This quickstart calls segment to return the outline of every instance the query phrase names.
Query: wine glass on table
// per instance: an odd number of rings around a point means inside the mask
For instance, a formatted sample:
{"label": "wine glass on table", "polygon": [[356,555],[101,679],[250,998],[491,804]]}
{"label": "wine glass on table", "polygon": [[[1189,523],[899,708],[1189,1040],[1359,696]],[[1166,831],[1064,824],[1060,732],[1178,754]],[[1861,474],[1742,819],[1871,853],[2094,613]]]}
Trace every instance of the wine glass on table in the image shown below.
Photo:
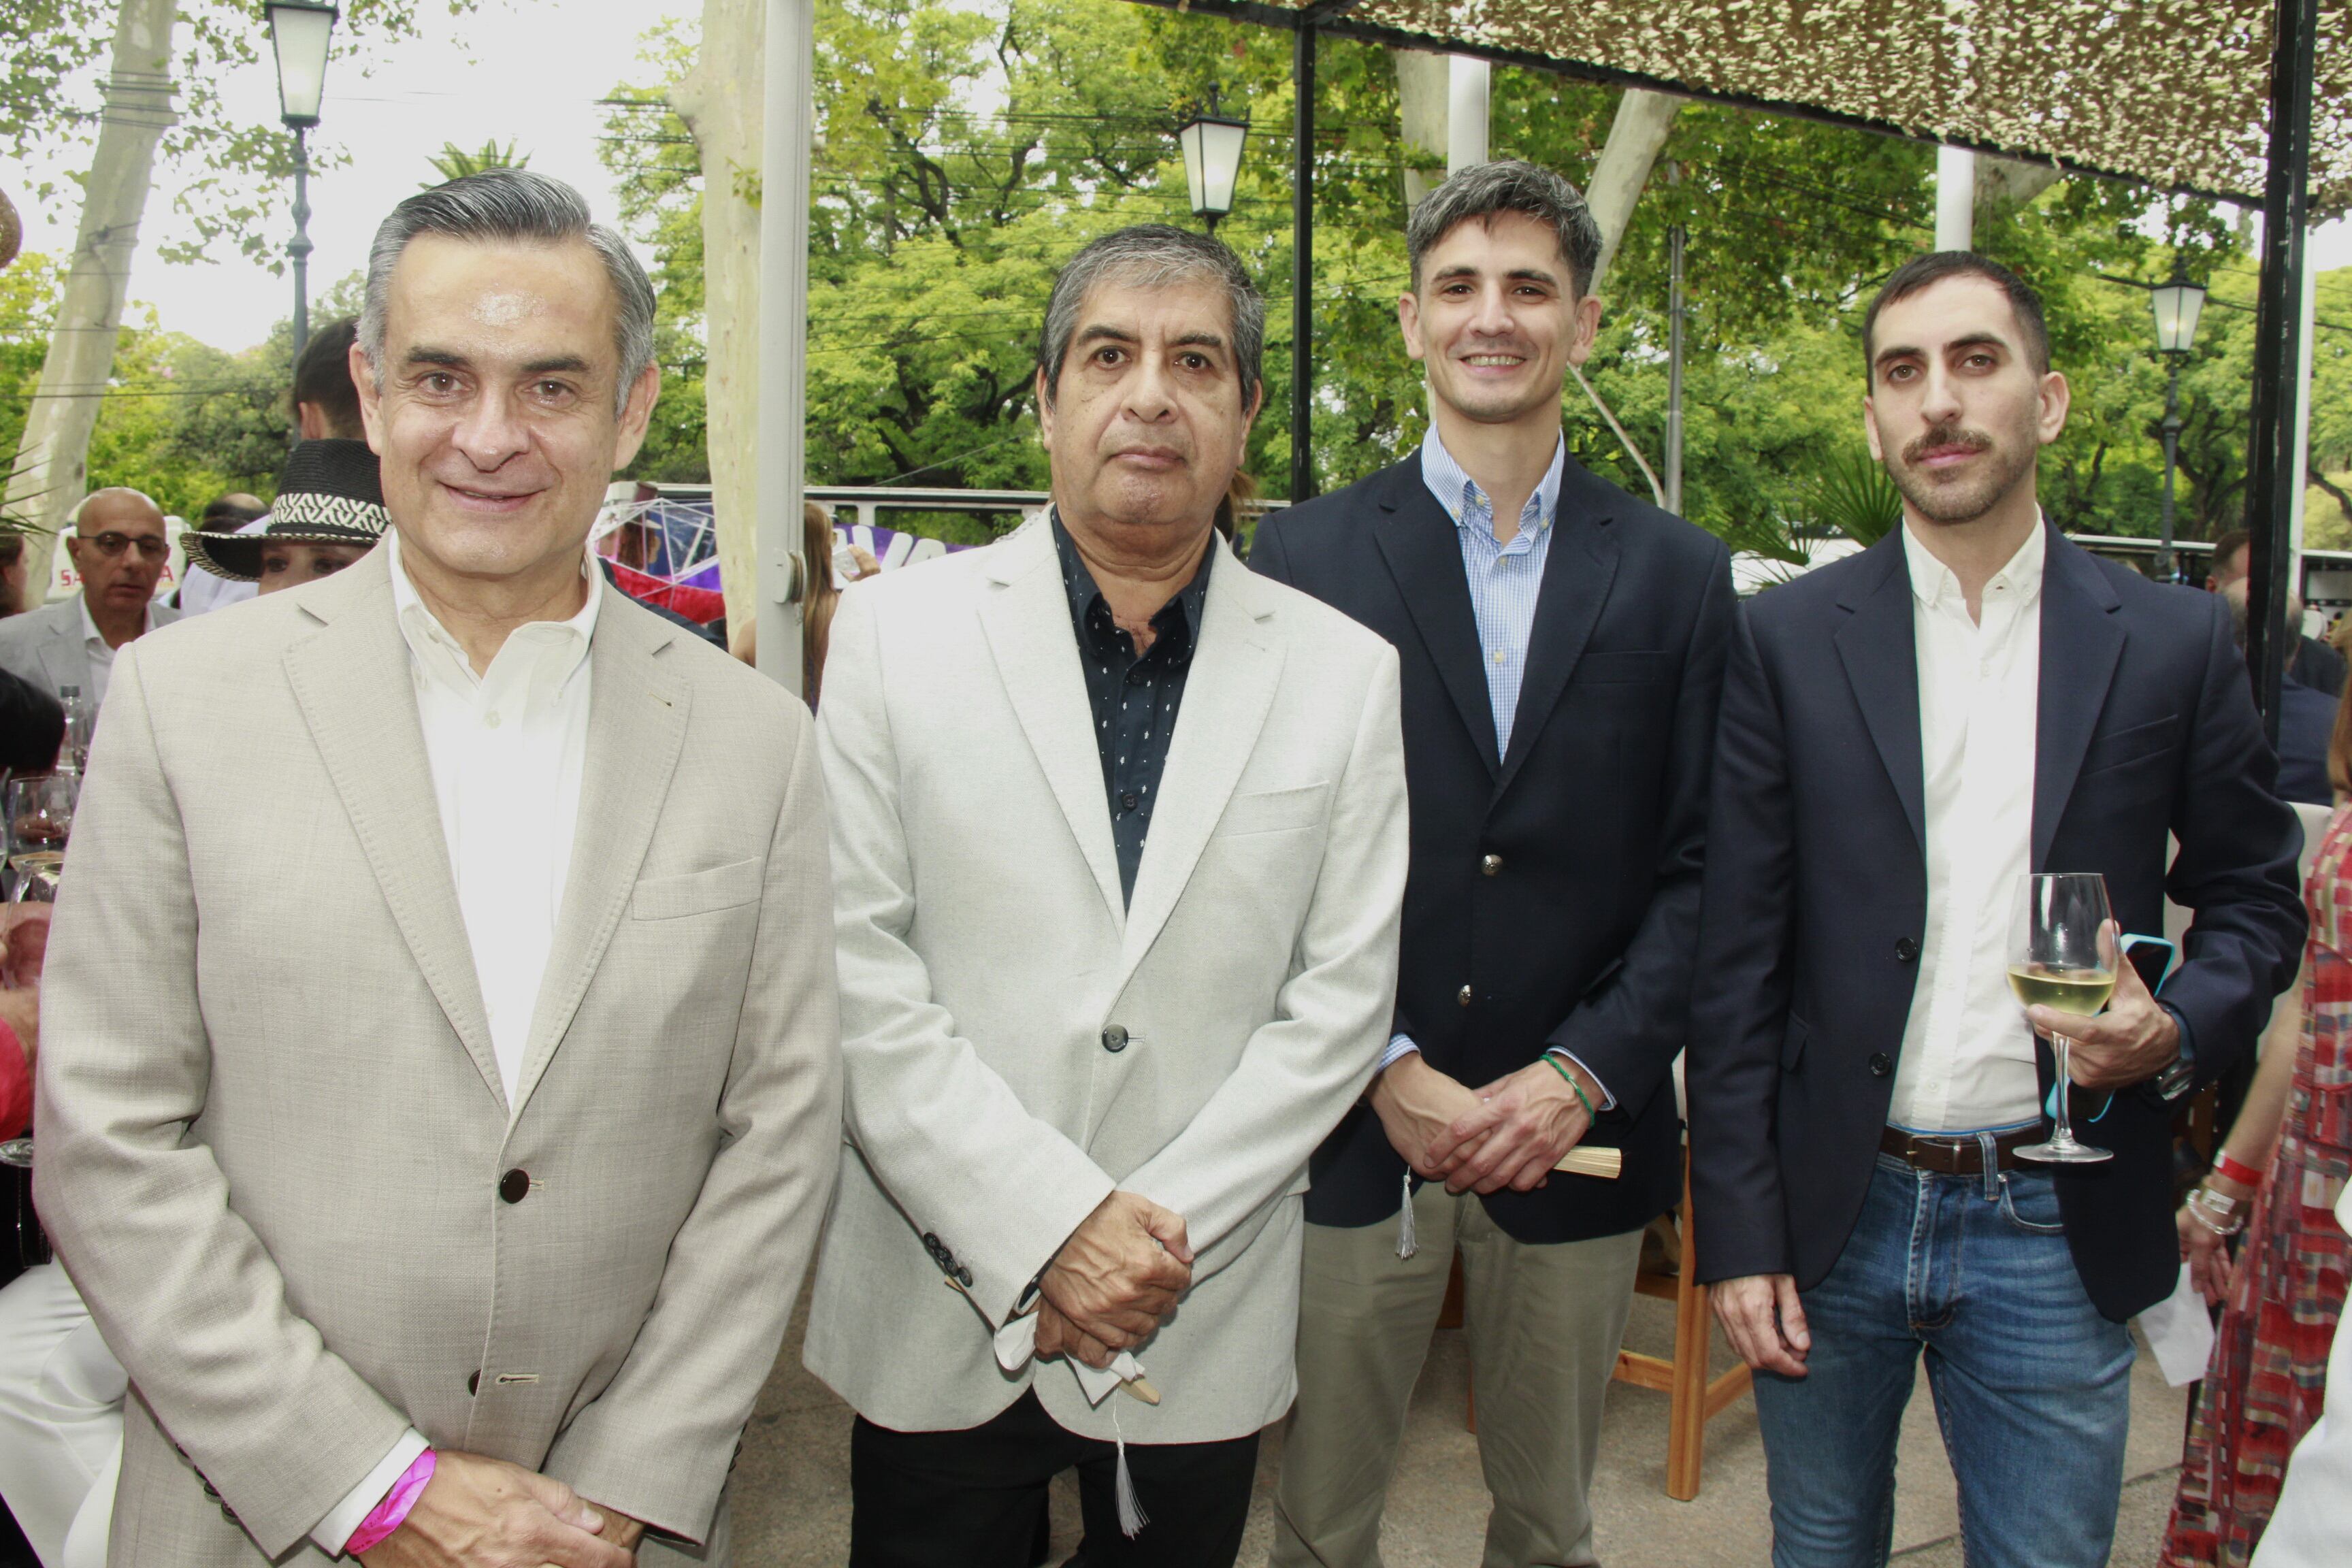
{"label": "wine glass on table", "polygon": [[[2010,931],[2008,975],[2012,991],[2024,1005],[2043,1005],[2070,1015],[2094,1016],[2105,1005],[2116,983],[2119,957],[2104,878],[2096,873],[2045,873],[2020,878]],[[2019,1158],[2051,1163],[2098,1163],[2113,1158],[2112,1152],[2080,1142],[2072,1132],[2069,1113],[2069,1039],[2054,1033],[2052,1038],[2055,1061],[2054,1132],[2046,1142],[2016,1149]]]}
{"label": "wine glass on table", "polygon": [[79,778],[68,772],[15,778],[7,785],[5,802],[9,862],[16,879],[11,902],[54,902],[77,801]]}

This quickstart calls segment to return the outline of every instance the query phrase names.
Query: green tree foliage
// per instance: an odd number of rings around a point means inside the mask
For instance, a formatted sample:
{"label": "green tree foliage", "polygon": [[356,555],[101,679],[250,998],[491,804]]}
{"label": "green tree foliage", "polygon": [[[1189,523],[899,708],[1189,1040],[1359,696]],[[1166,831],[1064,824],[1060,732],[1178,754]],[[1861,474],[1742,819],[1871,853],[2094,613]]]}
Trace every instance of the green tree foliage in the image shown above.
{"label": "green tree foliage", "polygon": [[443,183],[496,168],[528,168],[530,154],[517,152],[517,143],[511,140],[503,146],[493,136],[478,149],[466,150],[453,142],[445,142],[439,153],[428,155],[427,162],[439,178],[421,184],[420,189],[431,189]]}

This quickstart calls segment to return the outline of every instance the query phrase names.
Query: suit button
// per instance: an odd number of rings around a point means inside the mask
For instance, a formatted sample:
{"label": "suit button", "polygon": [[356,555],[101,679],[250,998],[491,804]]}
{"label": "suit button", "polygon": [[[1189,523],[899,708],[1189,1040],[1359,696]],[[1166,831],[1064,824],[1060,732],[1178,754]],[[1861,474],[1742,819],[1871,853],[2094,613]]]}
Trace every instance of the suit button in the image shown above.
{"label": "suit button", "polygon": [[467,1386],[469,1396],[478,1395],[478,1369],[469,1373],[467,1383]]}
{"label": "suit button", "polygon": [[520,1203],[530,1191],[530,1179],[526,1172],[519,1167],[505,1172],[498,1186],[499,1194],[506,1203],[512,1205]]}
{"label": "suit button", "polygon": [[1498,875],[1504,865],[1503,858],[1497,854],[1489,853],[1483,857],[1481,863],[1481,870],[1484,875],[1490,878]]}
{"label": "suit button", "polygon": [[972,1288],[974,1278],[968,1267],[959,1266],[955,1271],[955,1275],[960,1283],[967,1289]]}
{"label": "suit button", "polygon": [[1874,1052],[1868,1059],[1868,1068],[1874,1077],[1882,1078],[1889,1077],[1893,1070],[1893,1063],[1888,1055],[1883,1052]]}
{"label": "suit button", "polygon": [[1100,1037],[1103,1047],[1108,1052],[1115,1054],[1124,1051],[1129,1042],[1129,1035],[1124,1027],[1114,1024],[1107,1026],[1102,1030]]}
{"label": "suit button", "polygon": [[1457,1004],[1466,1009],[1474,1004],[1474,993],[1471,985],[1465,984],[1457,993]]}
{"label": "suit button", "polygon": [[1909,937],[1903,937],[1896,941],[1894,948],[1895,955],[1899,963],[1910,963],[1917,958],[1919,950],[1916,942]]}

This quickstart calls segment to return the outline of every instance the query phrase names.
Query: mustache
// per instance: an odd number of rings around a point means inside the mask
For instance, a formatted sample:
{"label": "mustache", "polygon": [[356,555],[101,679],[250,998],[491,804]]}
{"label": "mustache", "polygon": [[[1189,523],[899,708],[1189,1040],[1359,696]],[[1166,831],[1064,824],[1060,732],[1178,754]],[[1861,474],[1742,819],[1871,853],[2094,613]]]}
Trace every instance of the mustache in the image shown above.
{"label": "mustache", "polygon": [[1916,464],[1931,450],[1945,447],[1960,447],[1972,452],[1980,452],[1990,449],[1993,444],[1990,436],[1952,422],[1944,422],[1934,426],[1903,447],[1902,456],[1906,464]]}

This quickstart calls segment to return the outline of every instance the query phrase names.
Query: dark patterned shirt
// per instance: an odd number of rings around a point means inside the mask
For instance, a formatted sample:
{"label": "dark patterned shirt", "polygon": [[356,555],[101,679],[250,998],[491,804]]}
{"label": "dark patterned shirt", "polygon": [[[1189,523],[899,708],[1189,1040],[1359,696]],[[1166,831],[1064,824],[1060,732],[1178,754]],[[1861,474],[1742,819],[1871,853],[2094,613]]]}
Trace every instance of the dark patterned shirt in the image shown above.
{"label": "dark patterned shirt", "polygon": [[1124,896],[1130,899],[1195,646],[1211,572],[1208,550],[1192,581],[1152,616],[1155,641],[1139,657],[1129,636],[1117,627],[1110,608],[1057,517],[1050,522],[1060,560],[1094,721]]}

